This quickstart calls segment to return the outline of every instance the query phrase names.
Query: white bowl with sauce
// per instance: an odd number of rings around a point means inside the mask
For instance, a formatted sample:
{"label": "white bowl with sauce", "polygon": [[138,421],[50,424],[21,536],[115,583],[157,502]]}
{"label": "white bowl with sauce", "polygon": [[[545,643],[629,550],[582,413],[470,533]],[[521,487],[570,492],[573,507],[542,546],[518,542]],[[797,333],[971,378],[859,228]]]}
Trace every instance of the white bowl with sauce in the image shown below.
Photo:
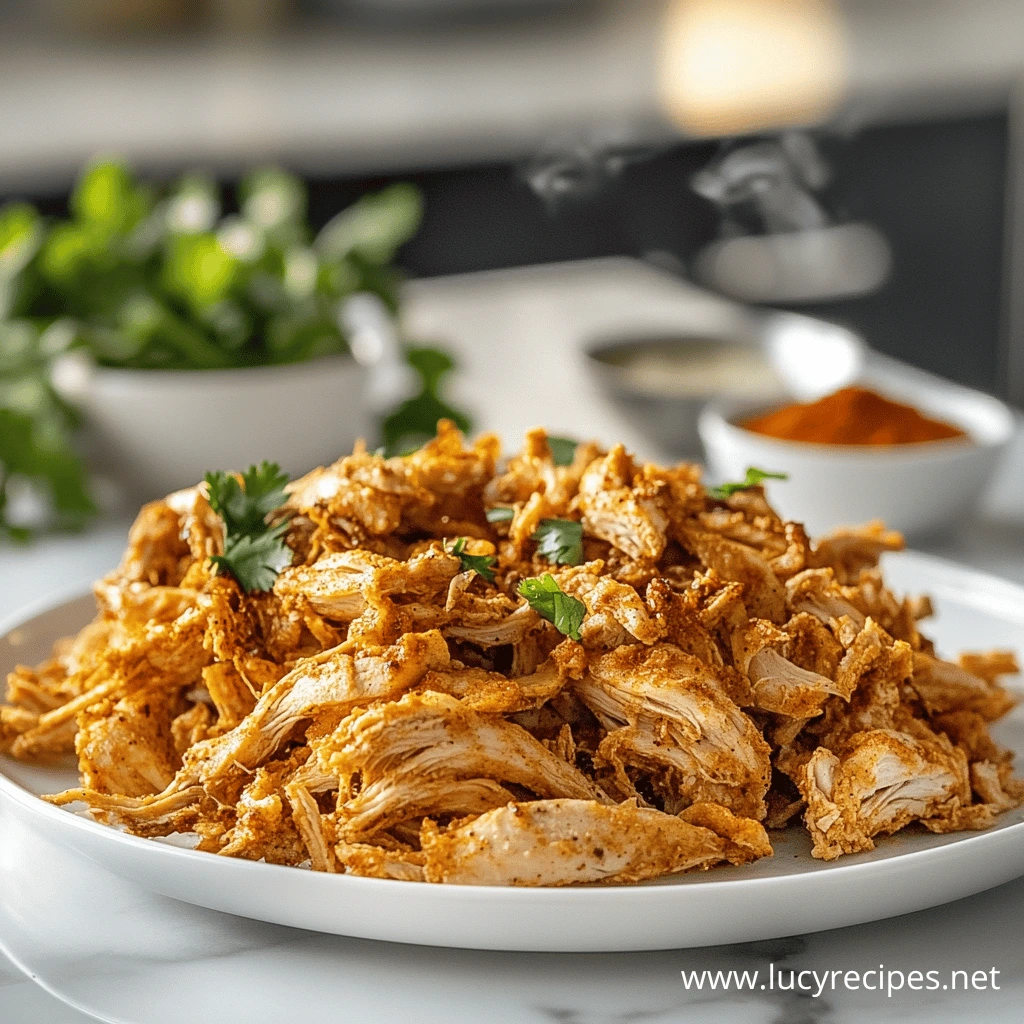
{"label": "white bowl with sauce", "polygon": [[676,457],[703,458],[697,419],[708,401],[723,400],[779,405],[795,396],[801,400],[813,400],[855,380],[863,368],[867,348],[855,334],[840,326],[799,314],[775,312],[742,316],[728,333],[691,332],[606,340],[587,349],[588,363],[606,394],[632,424],[641,427],[664,452]]}
{"label": "white bowl with sauce", "polygon": [[861,446],[813,443],[784,440],[749,431],[738,425],[750,417],[787,403],[722,403],[707,407],[700,416],[699,428],[708,456],[710,483],[743,479],[748,466],[789,474],[788,481],[766,481],[767,496],[784,517],[804,523],[812,536],[843,526],[878,519],[909,536],[935,533],[968,522],[987,488],[1015,431],[1014,415],[1006,405],[991,396],[911,371],[901,380],[898,373],[879,374],[861,383],[886,397],[913,406],[930,417],[946,421],[964,431],[966,438],[884,446]]}

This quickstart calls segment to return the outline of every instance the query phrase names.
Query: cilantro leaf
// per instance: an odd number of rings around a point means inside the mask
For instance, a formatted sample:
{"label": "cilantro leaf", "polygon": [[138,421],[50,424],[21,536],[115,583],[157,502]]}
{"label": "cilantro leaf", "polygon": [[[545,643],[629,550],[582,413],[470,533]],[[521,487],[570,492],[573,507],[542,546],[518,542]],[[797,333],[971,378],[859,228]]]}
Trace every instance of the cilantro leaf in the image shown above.
{"label": "cilantro leaf", "polygon": [[252,466],[242,474],[242,483],[232,474],[221,472],[207,472],[205,479],[208,486],[210,506],[223,519],[228,535],[257,535],[267,530],[266,517],[282,505],[286,499],[284,488],[289,478],[282,473],[278,464],[264,461],[257,466]]}
{"label": "cilantro leaf", "polygon": [[749,489],[758,485],[767,479],[788,480],[788,474],[761,470],[755,467],[748,467],[744,481],[738,482],[728,482],[708,489],[708,493],[713,499],[724,500],[738,491]]}
{"label": "cilantro leaf", "polygon": [[509,522],[514,518],[515,510],[510,506],[497,506],[486,510],[485,514],[488,522],[493,523]]}
{"label": "cilantro leaf", "polygon": [[234,576],[245,592],[271,590],[279,572],[291,564],[292,552],[285,542],[284,537],[288,527],[288,523],[283,523],[260,535],[229,535],[225,543],[225,555],[211,556],[211,560],[219,569],[224,569]]}
{"label": "cilantro leaf", "polygon": [[472,555],[465,552],[466,538],[462,537],[456,539],[449,553],[459,556],[462,572],[474,571],[488,582],[494,582],[494,577],[493,567],[497,561],[495,556]]}
{"label": "cilantro leaf", "polygon": [[570,438],[555,436],[548,436],[547,441],[551,451],[554,464],[558,466],[570,466],[574,460],[578,442]]}
{"label": "cilantro leaf", "polygon": [[583,560],[583,548],[582,544],[583,528],[581,523],[565,519],[549,518],[540,520],[538,528],[530,538],[538,543],[537,553],[553,564],[579,565]]}
{"label": "cilantro leaf", "polygon": [[576,641],[580,641],[580,630],[586,611],[586,606],[580,601],[562,592],[554,578],[549,574],[545,574],[541,577],[524,579],[520,582],[518,592],[541,617],[552,622],[561,633]]}
{"label": "cilantro leaf", "polygon": [[412,451],[435,436],[439,419],[451,419],[465,434],[472,428],[471,420],[442,397],[444,378],[455,369],[455,363],[447,353],[427,346],[407,349],[406,360],[420,378],[420,392],[397,406],[381,421],[381,432],[386,457],[405,453],[412,445]]}
{"label": "cilantro leaf", "polygon": [[279,572],[291,563],[292,552],[283,539],[289,526],[286,521],[270,527],[267,522],[268,516],[283,505],[286,499],[284,487],[289,480],[277,464],[265,461],[251,467],[242,474],[241,481],[233,474],[222,472],[209,472],[205,475],[211,508],[221,517],[225,527],[224,554],[210,557],[218,572],[226,571],[233,575],[245,592],[271,589]]}

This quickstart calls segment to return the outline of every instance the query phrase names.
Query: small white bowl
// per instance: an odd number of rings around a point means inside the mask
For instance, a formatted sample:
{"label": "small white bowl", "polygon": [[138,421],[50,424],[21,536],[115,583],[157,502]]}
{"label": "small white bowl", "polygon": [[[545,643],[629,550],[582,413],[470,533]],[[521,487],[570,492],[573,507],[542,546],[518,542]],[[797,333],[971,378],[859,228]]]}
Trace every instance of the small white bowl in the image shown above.
{"label": "small white bowl", "polygon": [[706,451],[713,481],[742,480],[748,467],[788,473],[789,480],[766,482],[768,497],[783,517],[804,523],[812,536],[845,525],[854,525],[877,518],[907,535],[934,533],[966,521],[991,480],[1014,432],[1014,416],[1008,407],[991,396],[944,382],[913,377],[907,380],[869,381],[866,387],[962,428],[969,438],[880,447],[856,447],[780,440],[746,430],[735,423],[765,409],[718,405],[705,408],[698,426]]}
{"label": "small white bowl", "polygon": [[242,470],[262,460],[276,461],[292,476],[332,461],[351,448],[356,438],[367,435],[367,370],[347,354],[287,365],[221,370],[137,370],[96,367],[84,382],[74,400],[82,412],[86,445],[92,466],[120,486],[132,500],[148,500],[199,482],[207,470]]}

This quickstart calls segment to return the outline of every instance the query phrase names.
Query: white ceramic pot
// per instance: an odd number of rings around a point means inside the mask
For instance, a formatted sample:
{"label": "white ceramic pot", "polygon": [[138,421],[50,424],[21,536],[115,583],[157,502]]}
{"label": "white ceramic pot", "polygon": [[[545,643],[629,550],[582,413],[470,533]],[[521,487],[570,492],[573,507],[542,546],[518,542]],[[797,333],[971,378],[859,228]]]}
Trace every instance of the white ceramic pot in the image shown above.
{"label": "white ceramic pot", "polygon": [[85,441],[92,465],[136,500],[151,499],[199,482],[207,470],[241,470],[264,459],[277,462],[292,476],[330,462],[349,451],[357,438],[366,436],[371,423],[365,399],[369,371],[346,354],[292,365],[195,371],[95,368],[75,399],[83,415]]}

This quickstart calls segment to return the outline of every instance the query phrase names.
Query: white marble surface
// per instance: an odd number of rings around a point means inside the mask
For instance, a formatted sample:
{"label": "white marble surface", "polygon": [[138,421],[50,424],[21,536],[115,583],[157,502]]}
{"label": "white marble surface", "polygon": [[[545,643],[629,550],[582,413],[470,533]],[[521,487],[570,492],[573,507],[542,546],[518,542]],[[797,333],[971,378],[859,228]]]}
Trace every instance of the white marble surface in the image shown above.
{"label": "white marble surface", "polygon": [[[1024,969],[1019,950],[1019,914],[1024,901],[1024,880],[950,906],[872,925],[774,941],[697,950],[628,954],[509,954],[394,945],[320,935],[246,921],[153,896],[17,828],[5,828],[1,856],[5,882],[0,898],[0,935],[36,979],[89,1018],[147,1024],[249,1022],[256,1024],[305,1019],[431,1024],[467,1021],[524,1024],[607,1024],[690,1022],[745,1024],[854,1023],[867,1018],[913,1022],[956,1020],[1018,1021]],[[825,992],[821,997],[793,992],[687,993],[679,972],[705,969],[769,971],[771,963],[777,970],[866,970],[937,971],[945,980],[953,969],[996,971],[999,991],[961,993]],[[12,976],[0,976],[0,1019],[10,1023],[84,1019],[76,1016],[44,1016],[46,1004]]]}
{"label": "white marble surface", "polygon": [[[193,1022],[316,1020],[546,1022],[609,1024],[616,1022],[853,1022],[871,1018],[890,1021],[1019,1021],[1024,1000],[1024,966],[1017,923],[1024,908],[1024,879],[942,908],[871,925],[773,942],[698,950],[621,955],[500,954],[406,947],[315,935],[199,910],[143,891],[63,851],[11,821],[0,808],[0,945],[11,959],[0,957],[0,1020],[5,1024],[84,1021]],[[409,324],[418,336],[442,339],[459,353],[465,368],[459,396],[476,407],[480,426],[497,430],[509,443],[535,421],[575,435],[623,438],[645,453],[658,455],[602,401],[588,377],[578,350],[586,338],[628,327],[646,329],[712,322],[723,314],[718,303],[636,265],[603,261],[558,269],[535,269],[418,284],[410,290]],[[789,992],[686,992],[680,970],[768,969],[771,963],[789,969],[938,971],[944,981],[951,970],[997,970],[998,991],[895,993],[825,991],[821,997]],[[82,537],[53,539],[29,548],[0,550],[0,619],[81,589],[117,560],[127,522],[110,522]],[[978,523],[928,547],[1000,575],[1024,581],[1024,443],[1019,439]]]}

